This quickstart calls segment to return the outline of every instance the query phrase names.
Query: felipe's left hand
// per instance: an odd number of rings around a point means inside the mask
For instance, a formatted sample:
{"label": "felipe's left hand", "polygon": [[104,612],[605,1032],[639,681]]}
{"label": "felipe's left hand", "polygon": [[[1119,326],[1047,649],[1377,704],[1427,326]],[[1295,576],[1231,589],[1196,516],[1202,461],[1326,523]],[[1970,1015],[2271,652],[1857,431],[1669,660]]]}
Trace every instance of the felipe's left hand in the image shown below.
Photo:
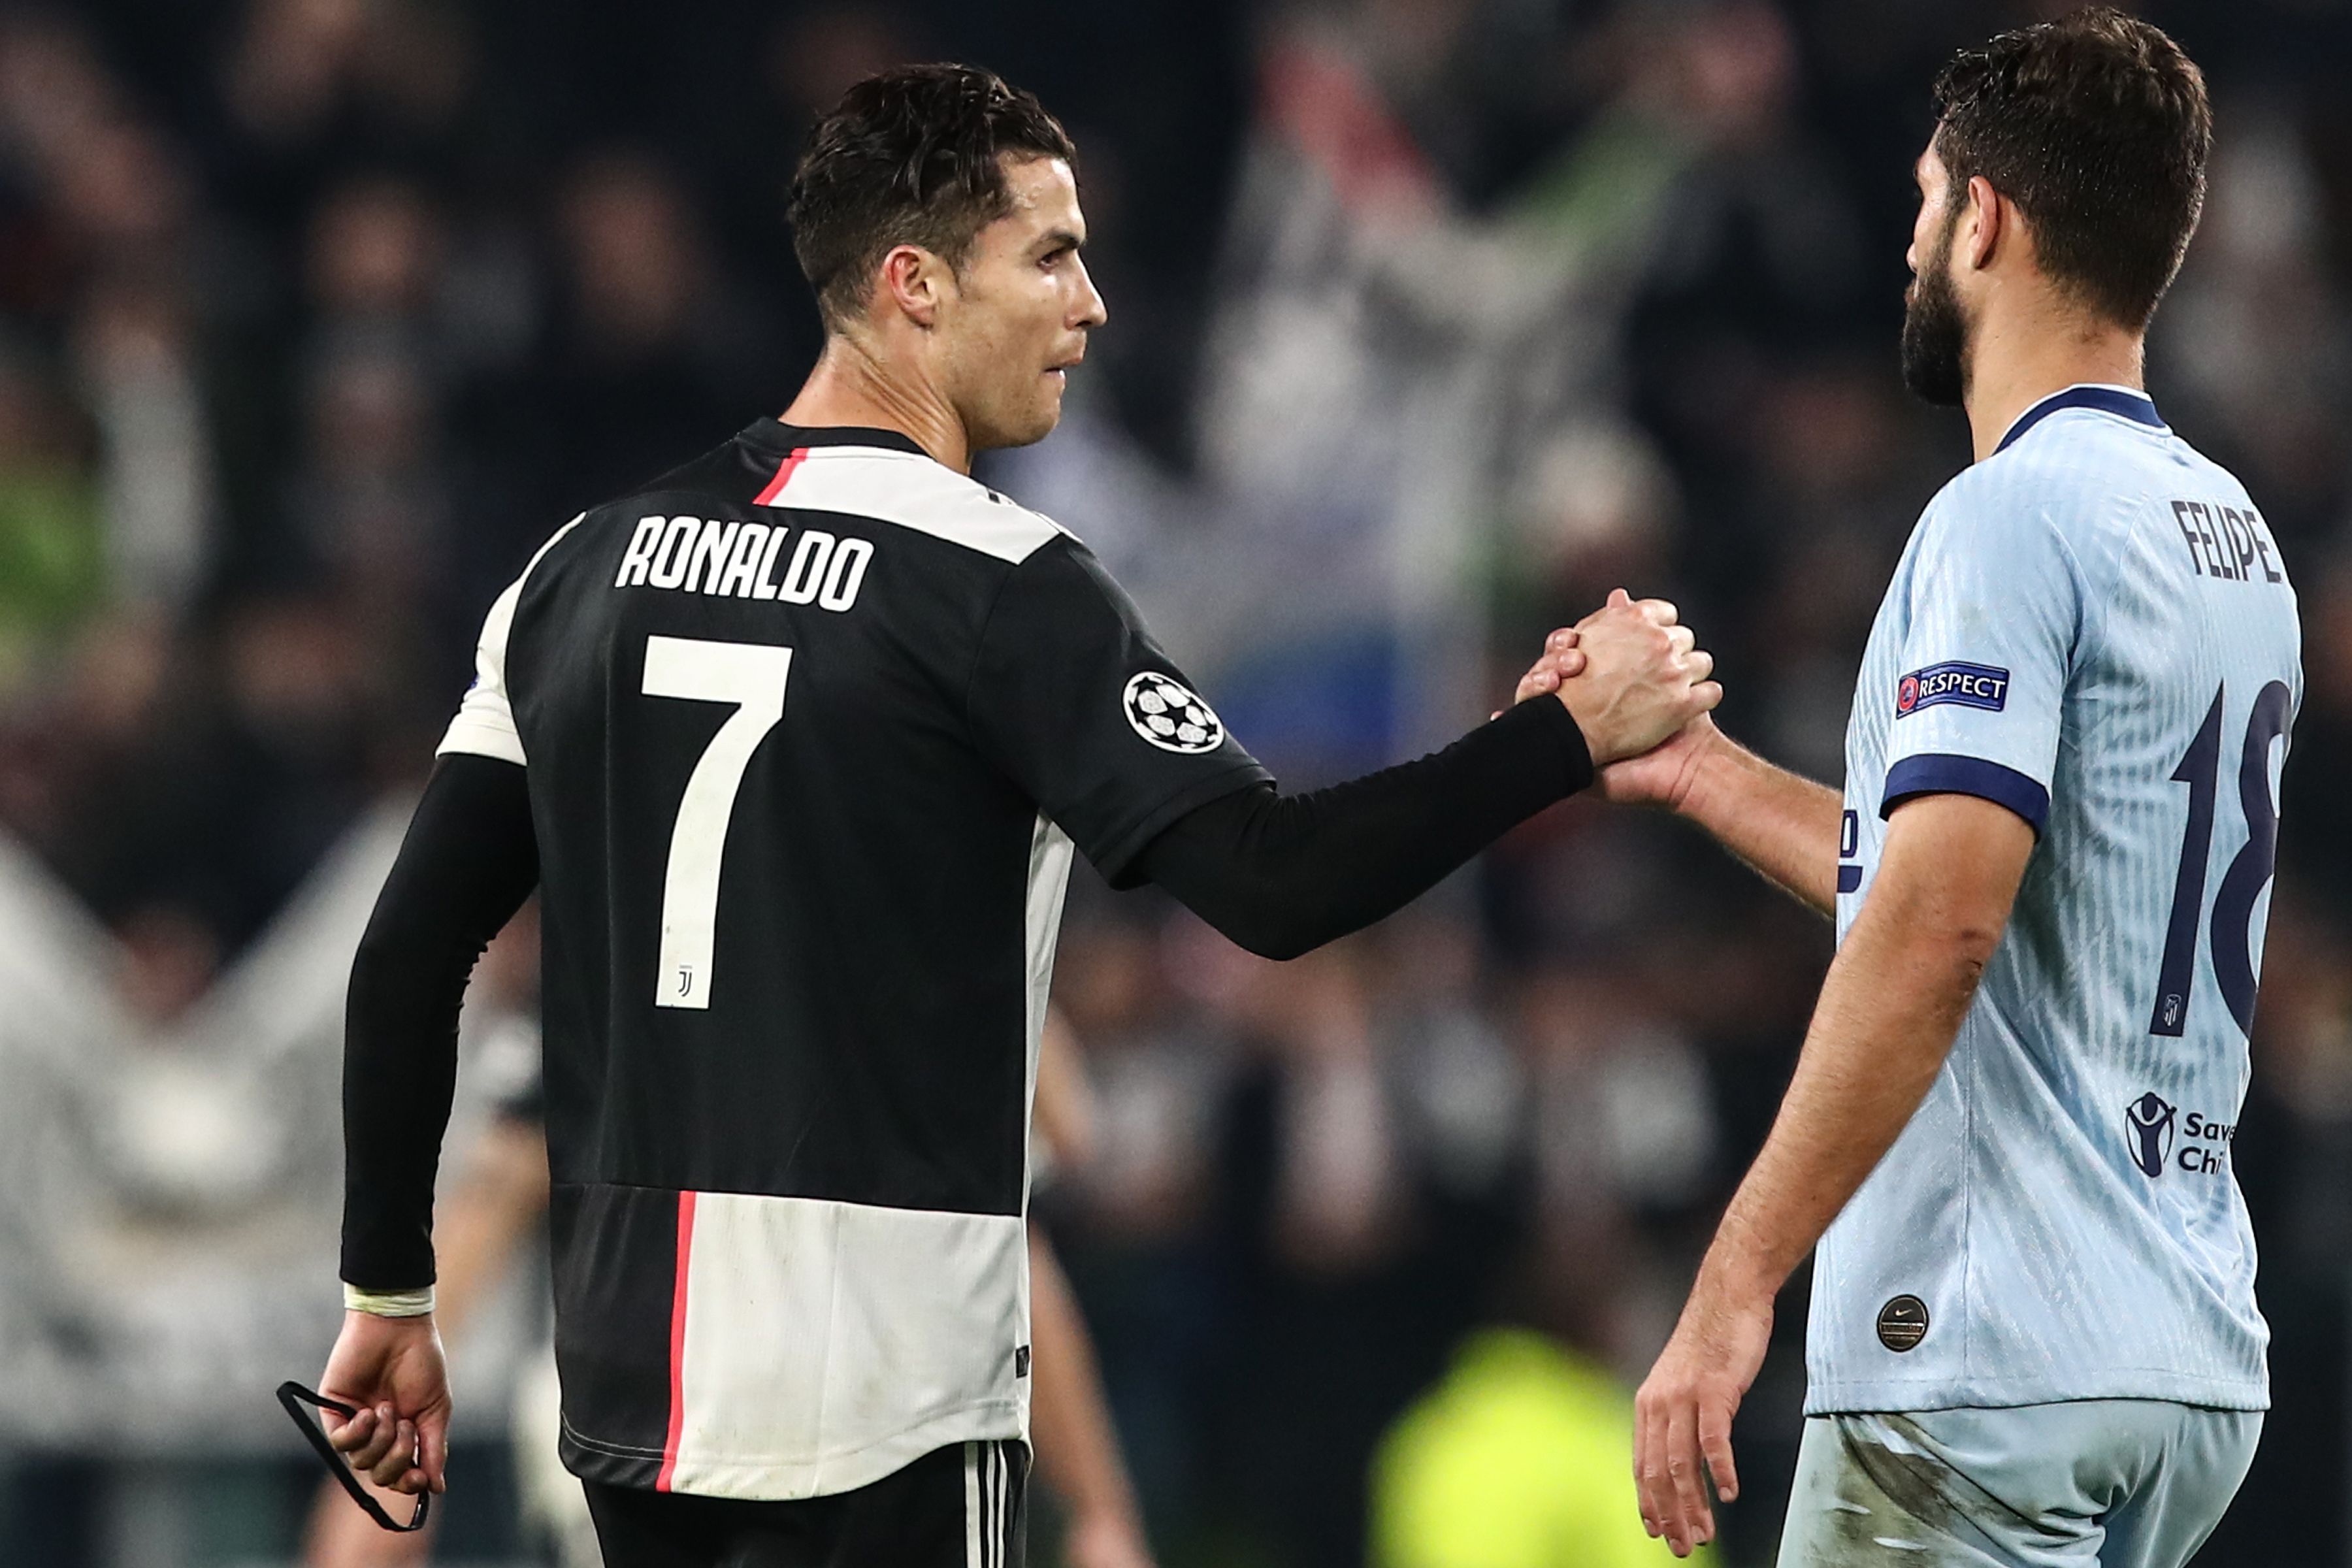
{"label": "felipe's left hand", "polygon": [[1663,1535],[1677,1558],[1715,1537],[1715,1523],[1701,1475],[1702,1463],[1720,1501],[1733,1501],[1739,1491],[1730,1441],[1733,1416],[1760,1367],[1770,1333],[1774,1303],[1769,1294],[1740,1299],[1709,1286],[1703,1275],[1673,1335],[1636,1396],[1634,1470],[1643,1520],[1650,1536]]}

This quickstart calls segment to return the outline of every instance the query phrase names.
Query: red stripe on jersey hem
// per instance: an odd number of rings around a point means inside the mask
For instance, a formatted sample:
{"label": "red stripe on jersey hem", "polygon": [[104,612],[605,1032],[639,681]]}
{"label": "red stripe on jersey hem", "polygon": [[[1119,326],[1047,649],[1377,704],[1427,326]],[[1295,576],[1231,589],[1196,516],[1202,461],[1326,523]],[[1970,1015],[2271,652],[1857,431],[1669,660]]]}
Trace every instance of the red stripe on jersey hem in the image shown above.
{"label": "red stripe on jersey hem", "polygon": [[753,504],[763,506],[774,505],[795,469],[809,455],[809,447],[798,447],[783,458],[775,474],[765,488],[754,498]]}
{"label": "red stripe on jersey hem", "polygon": [[[676,1273],[670,1339],[670,1412],[663,1459],[655,1482],[655,1490],[671,1492],[681,1444],[685,1410],[683,1378],[688,1316],[689,1268],[697,1194],[684,1190],[678,1194],[677,1237],[676,1247]],[[786,464],[786,470],[803,454],[797,453]]]}

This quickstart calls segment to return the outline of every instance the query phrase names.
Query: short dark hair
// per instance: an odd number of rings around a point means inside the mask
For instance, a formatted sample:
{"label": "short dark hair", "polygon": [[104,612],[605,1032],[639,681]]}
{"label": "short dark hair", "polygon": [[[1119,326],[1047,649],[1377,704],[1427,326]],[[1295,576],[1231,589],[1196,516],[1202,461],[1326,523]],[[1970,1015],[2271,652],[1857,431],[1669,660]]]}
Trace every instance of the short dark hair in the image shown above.
{"label": "short dark hair", "polygon": [[2202,210],[2212,122],[2202,73],[2168,36],[2155,26],[2110,7],[2095,5],[2050,22],[2011,31],[1959,53],[1941,70],[1933,89],[1939,121],[1935,146],[1952,180],[1952,205],[1964,203],[1967,181],[1979,174],[2023,211],[2043,270],[2100,316],[2134,330],[2143,329],[2176,273]]}
{"label": "short dark hair", "polygon": [[956,63],[893,68],[859,81],[814,128],[792,183],[788,209],[797,258],[829,327],[837,327],[864,309],[874,269],[890,250],[900,245],[918,245],[961,268],[980,229],[1013,210],[1003,160],[1045,157],[1075,162],[1075,148],[1066,131],[1034,96],[979,68]]}

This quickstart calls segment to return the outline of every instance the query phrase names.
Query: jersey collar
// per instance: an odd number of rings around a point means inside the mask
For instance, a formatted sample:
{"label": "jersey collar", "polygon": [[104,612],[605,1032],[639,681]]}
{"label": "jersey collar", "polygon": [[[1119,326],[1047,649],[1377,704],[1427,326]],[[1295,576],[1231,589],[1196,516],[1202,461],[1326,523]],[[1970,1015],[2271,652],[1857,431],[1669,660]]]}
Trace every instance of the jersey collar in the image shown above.
{"label": "jersey collar", "polygon": [[2145,392],[2106,384],[2076,384],[2042,399],[2018,416],[1996,447],[1996,454],[2016,443],[2030,428],[2053,414],[2073,407],[2088,408],[2125,417],[2161,432],[2168,428]]}
{"label": "jersey collar", "polygon": [[781,456],[796,449],[841,446],[884,448],[919,456],[929,456],[916,441],[900,432],[847,426],[814,427],[788,425],[772,417],[764,417],[745,429],[739,438],[759,449]]}

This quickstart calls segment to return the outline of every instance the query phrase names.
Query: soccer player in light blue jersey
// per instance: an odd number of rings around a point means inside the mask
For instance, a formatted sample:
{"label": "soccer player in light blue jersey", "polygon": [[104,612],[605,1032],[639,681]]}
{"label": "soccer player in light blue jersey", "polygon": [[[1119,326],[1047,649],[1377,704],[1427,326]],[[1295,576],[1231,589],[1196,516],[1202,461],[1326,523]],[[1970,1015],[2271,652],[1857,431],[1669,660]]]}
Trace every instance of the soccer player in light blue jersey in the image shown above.
{"label": "soccer player in light blue jersey", "polygon": [[[1603,773],[1612,797],[1669,805],[1837,922],[1840,946],[1775,1127],[1722,1221],[1675,1333],[1639,1394],[1635,1466],[1645,1520],[1680,1555],[1714,1534],[1703,1475],[1733,1498],[1732,1415],[1763,1359],[1776,1290],[1815,1248],[1806,1425],[1780,1557],[1783,1568],[1881,1563],[2179,1568],[2212,1531],[2251,1463],[2269,1392],[2252,1237],[2231,1169],[2277,829],[2275,782],[2302,689],[2295,601],[2275,540],[2240,484],[2168,427],[2142,389],[2143,334],[2200,212],[2211,123],[2200,72],[2160,30],[2111,10],[2089,10],[1963,51],[1937,79],[1938,127],[1922,156],[1903,349],[1906,380],[1930,401],[1965,405],[1977,459],[1932,500],[1912,535],[1870,636],[1849,724],[1843,797],[1739,751],[1703,719],[1656,753]],[[1566,639],[1529,679],[1539,689],[1573,668]]]}

